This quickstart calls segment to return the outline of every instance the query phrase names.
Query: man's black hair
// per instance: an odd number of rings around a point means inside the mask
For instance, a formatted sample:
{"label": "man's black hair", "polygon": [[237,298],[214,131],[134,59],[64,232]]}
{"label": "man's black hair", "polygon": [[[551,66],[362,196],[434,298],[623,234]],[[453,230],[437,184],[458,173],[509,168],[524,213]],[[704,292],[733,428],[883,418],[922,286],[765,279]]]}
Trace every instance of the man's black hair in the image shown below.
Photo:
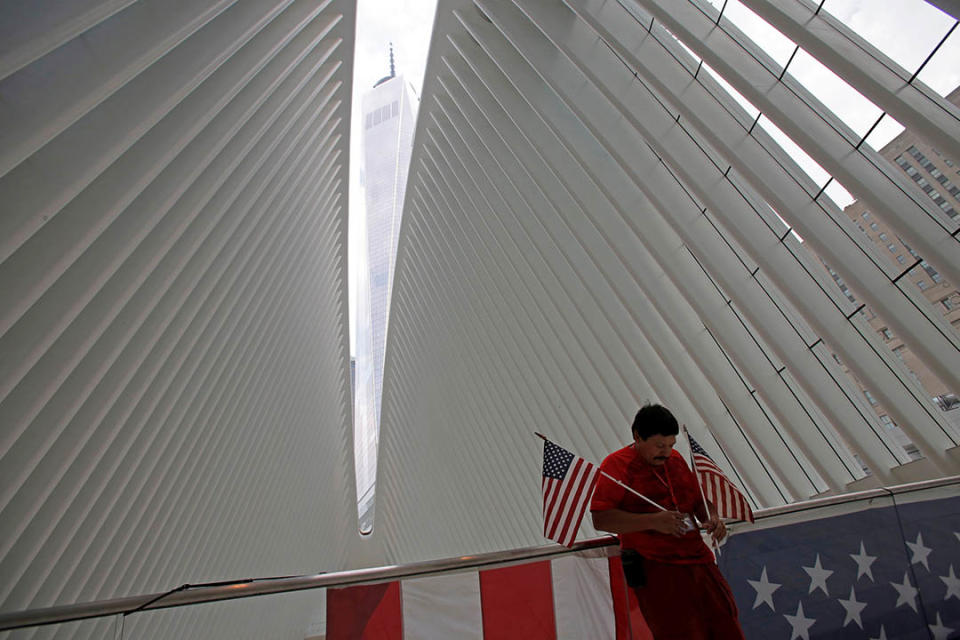
{"label": "man's black hair", "polygon": [[646,404],[638,411],[632,425],[632,433],[641,440],[645,440],[654,435],[675,436],[679,434],[679,426],[677,420],[667,408],[658,404]]}

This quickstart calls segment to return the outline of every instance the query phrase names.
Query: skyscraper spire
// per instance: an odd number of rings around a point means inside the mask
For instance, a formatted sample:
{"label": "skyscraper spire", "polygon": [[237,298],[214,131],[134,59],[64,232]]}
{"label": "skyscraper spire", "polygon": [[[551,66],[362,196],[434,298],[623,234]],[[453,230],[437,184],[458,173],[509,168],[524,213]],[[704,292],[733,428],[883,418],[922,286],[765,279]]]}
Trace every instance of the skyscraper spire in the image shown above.
{"label": "skyscraper spire", "polygon": [[393,45],[391,41],[389,44],[389,75],[385,76],[376,82],[373,86],[375,88],[379,86],[385,82],[396,77],[395,72],[395,65],[394,60]]}

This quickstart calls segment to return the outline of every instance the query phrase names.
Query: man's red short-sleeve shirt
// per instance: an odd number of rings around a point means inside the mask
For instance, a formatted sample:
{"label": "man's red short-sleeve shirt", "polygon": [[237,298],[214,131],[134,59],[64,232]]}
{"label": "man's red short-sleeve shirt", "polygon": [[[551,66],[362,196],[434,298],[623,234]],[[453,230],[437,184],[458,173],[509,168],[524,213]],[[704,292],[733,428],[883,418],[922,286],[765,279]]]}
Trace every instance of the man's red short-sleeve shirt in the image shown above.
{"label": "man's red short-sleeve shirt", "polygon": [[[681,455],[675,450],[662,466],[649,465],[639,457],[633,445],[629,445],[605,457],[601,466],[602,470],[667,509],[692,514],[702,501],[696,480]],[[704,543],[698,531],[692,531],[678,537],[653,531],[642,531],[620,535],[621,548],[635,550],[645,557],[666,562],[686,564],[713,562],[713,554]],[[637,513],[653,513],[657,509],[607,478],[601,476],[591,502],[591,511],[617,509]]]}

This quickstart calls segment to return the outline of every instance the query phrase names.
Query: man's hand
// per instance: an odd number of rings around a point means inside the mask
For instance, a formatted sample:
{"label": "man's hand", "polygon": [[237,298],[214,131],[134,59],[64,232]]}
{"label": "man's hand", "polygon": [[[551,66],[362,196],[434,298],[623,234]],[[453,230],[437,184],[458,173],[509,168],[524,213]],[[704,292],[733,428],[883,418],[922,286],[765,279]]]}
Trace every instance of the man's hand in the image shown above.
{"label": "man's hand", "polygon": [[687,529],[684,514],[674,511],[661,511],[654,514],[650,514],[651,529],[662,533],[679,537],[685,533]]}
{"label": "man's hand", "polygon": [[724,523],[714,511],[709,519],[705,524],[705,530],[711,535],[714,542],[718,542],[722,540],[726,537],[727,533],[726,527]]}

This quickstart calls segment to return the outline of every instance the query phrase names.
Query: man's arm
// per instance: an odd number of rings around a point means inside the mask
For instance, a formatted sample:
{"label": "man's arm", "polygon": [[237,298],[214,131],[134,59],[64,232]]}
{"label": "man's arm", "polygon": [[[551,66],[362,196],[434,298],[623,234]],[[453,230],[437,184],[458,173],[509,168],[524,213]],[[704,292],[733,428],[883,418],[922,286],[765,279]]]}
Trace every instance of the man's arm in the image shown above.
{"label": "man's arm", "polygon": [[649,530],[676,536],[682,535],[685,530],[684,515],[675,511],[661,511],[654,513],[635,513],[617,509],[591,511],[594,528],[616,534],[622,534]]}

